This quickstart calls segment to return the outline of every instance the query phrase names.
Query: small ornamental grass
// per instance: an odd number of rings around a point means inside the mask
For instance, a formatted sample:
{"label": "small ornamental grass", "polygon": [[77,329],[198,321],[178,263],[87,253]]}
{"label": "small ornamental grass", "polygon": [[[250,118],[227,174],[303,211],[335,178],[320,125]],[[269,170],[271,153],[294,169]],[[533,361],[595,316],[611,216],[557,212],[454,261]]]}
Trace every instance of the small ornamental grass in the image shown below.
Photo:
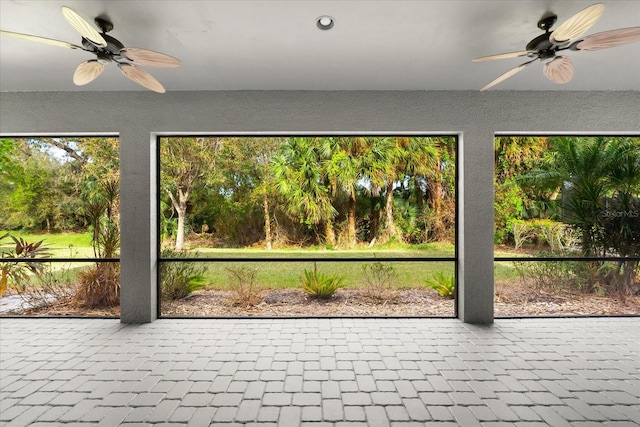
{"label": "small ornamental grass", "polygon": [[248,267],[229,267],[225,269],[229,275],[229,279],[230,287],[234,295],[231,301],[232,306],[250,307],[255,306],[261,303],[263,299],[264,291],[257,283],[257,268]]}
{"label": "small ornamental grass", "polygon": [[381,262],[373,262],[375,263],[363,264],[362,266],[363,280],[365,285],[364,290],[366,297],[375,302],[385,302],[396,301],[399,297],[399,292],[396,286],[398,275],[392,264],[385,264]]}
{"label": "small ornamental grass", "polygon": [[314,262],[314,269],[311,271],[304,269],[304,277],[301,278],[302,285],[305,292],[313,298],[322,299],[330,299],[336,293],[339,288],[343,287],[344,276],[328,275],[317,271],[317,266]]}
{"label": "small ornamental grass", "polygon": [[439,295],[446,298],[453,298],[455,295],[455,277],[452,275],[446,275],[442,272],[438,272],[433,274],[431,278],[426,280],[426,285],[438,292]]}

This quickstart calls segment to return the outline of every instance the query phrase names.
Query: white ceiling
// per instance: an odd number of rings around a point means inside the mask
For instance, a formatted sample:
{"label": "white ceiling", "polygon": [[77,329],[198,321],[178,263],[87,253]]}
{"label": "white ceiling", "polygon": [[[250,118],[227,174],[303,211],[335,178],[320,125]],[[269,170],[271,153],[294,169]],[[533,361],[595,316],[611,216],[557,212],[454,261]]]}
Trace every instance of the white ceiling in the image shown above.
{"label": "white ceiling", "polygon": [[[524,49],[527,42],[542,33],[536,23],[548,10],[559,16],[557,25],[597,0],[427,0],[415,1],[283,0],[220,1],[168,0],[110,0],[0,0],[0,29],[37,35],[81,44],[80,37],[61,15],[60,6],[70,6],[91,23],[96,15],[105,14],[114,22],[114,29],[109,34],[128,46],[155,50],[180,58],[181,68],[168,69],[146,68],[170,91],[227,90],[476,90],[524,60],[520,58],[478,63],[470,62],[475,57]],[[145,90],[121,75],[116,66],[109,66],[97,80],[84,87],[74,87],[71,79],[77,64],[93,56],[86,52],[49,46],[7,37],[0,37],[0,91],[114,91]],[[573,81],[559,86],[545,79],[539,61],[492,90],[640,90],[640,42],[602,51],[570,53],[575,66]],[[607,0],[605,14],[586,34],[624,27],[640,26],[640,0]],[[334,29],[319,31],[314,22],[320,15],[331,15],[335,20]]]}

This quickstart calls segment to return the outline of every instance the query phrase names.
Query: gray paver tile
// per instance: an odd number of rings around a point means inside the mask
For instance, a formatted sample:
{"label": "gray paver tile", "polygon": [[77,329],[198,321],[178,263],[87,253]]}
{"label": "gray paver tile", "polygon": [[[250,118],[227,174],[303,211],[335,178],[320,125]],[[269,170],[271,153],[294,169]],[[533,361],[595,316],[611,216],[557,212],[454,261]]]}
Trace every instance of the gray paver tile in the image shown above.
{"label": "gray paver tile", "polygon": [[214,420],[218,410],[215,408],[203,407],[196,408],[188,422],[188,426],[192,427],[207,426],[211,424]]}
{"label": "gray paver tile", "polygon": [[362,422],[366,421],[366,414],[363,407],[359,406],[346,406],[343,408],[344,412],[344,420],[351,422],[357,421],[358,422]]}
{"label": "gray paver tile", "polygon": [[455,419],[460,425],[472,427],[472,426],[476,426],[480,427],[481,425],[480,421],[476,418],[472,411],[468,407],[456,406],[448,408]]}
{"label": "gray paver tile", "polygon": [[[480,328],[453,320],[370,319],[186,320],[161,320],[153,324],[131,327],[109,320],[53,319],[45,324],[23,319],[3,319],[0,325],[2,340],[1,364],[0,421],[9,425],[110,425],[183,425],[200,423],[222,426],[263,424],[273,426],[292,418],[309,425],[351,426],[366,425],[471,425],[481,422],[486,426],[518,425],[632,425],[639,418],[640,380],[632,376],[640,368],[631,345],[640,341],[640,325],[637,319],[568,319],[500,320],[490,328]],[[32,335],[65,336],[63,340],[41,339],[28,348],[18,340],[4,338],[29,327]],[[91,342],[82,342],[87,333]]]}
{"label": "gray paver tile", "polygon": [[294,426],[300,424],[301,420],[302,408],[298,407],[288,406],[290,407],[281,407],[278,420],[278,426],[286,427],[290,426]]}
{"label": "gray paver tile", "polygon": [[367,423],[372,427],[385,427],[390,425],[390,421],[387,416],[386,412],[384,408],[380,406],[365,406],[364,409]]}
{"label": "gray paver tile", "polygon": [[259,409],[260,411],[261,403],[259,400],[243,400],[238,407],[238,411],[236,417],[236,421],[242,422],[253,421],[257,420]]}

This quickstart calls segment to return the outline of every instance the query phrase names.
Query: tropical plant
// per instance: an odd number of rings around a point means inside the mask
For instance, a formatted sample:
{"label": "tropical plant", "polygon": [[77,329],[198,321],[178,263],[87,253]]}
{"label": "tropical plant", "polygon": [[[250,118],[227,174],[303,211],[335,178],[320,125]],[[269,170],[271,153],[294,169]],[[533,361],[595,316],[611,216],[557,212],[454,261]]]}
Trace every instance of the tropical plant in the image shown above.
{"label": "tropical plant", "polygon": [[[120,232],[117,218],[119,195],[119,184],[117,178],[112,177],[101,182],[97,178],[88,182],[88,186],[85,196],[85,213],[93,230],[92,243],[95,258],[114,258],[118,256],[120,244]],[[74,299],[79,305],[89,308],[114,307],[120,304],[120,266],[119,262],[103,261],[97,261],[94,265],[79,272],[79,287]]]}
{"label": "tropical plant", "polygon": [[332,297],[342,285],[345,276],[329,275],[325,274],[317,270],[317,265],[314,261],[314,269],[311,271],[304,269],[304,277],[301,278],[303,289],[307,294],[314,298],[323,299],[328,299]]}
{"label": "tropical plant", "polygon": [[[581,232],[581,250],[584,255],[604,257],[608,254],[623,257],[635,257],[640,253],[640,144],[637,138],[608,138],[604,137],[586,138],[551,138],[551,149],[537,167],[518,179],[522,184],[550,190],[563,192],[563,219]],[[634,287],[635,273],[638,262],[631,260],[619,261],[619,269],[624,278],[624,287],[630,289]]]}
{"label": "tropical plant", "polygon": [[10,287],[18,289],[23,289],[29,283],[29,274],[39,275],[43,272],[44,266],[41,262],[33,261],[11,261],[11,259],[22,258],[44,258],[49,257],[48,248],[42,245],[43,240],[30,243],[21,238],[17,238],[7,233],[0,237],[0,243],[8,236],[16,246],[11,251],[5,252],[0,252],[0,296],[4,294]]}
{"label": "tropical plant", "polygon": [[336,244],[335,230],[333,224],[337,212],[332,204],[330,188],[327,184],[326,170],[322,165],[331,158],[330,144],[323,144],[321,138],[289,138],[286,143],[282,145],[280,151],[274,158],[270,167],[275,179],[276,188],[286,201],[285,209],[287,213],[309,227],[323,225],[326,243],[332,246]]}
{"label": "tropical plant", "polygon": [[425,282],[427,286],[428,286],[438,292],[439,295],[446,298],[453,298],[455,295],[455,277],[452,275],[446,275],[440,271],[433,274],[431,278],[427,278]]}

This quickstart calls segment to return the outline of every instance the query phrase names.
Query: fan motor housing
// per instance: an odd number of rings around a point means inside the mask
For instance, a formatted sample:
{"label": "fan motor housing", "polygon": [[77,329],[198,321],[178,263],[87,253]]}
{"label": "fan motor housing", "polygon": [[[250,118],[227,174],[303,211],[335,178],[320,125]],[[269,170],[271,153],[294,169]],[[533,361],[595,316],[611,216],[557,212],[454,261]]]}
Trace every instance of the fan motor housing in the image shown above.
{"label": "fan motor housing", "polygon": [[96,52],[101,52],[106,53],[111,56],[119,55],[120,50],[124,48],[124,45],[118,40],[104,33],[101,34],[101,35],[107,43],[107,47],[100,47],[95,45],[87,39],[83,38],[82,41],[83,46],[89,50]]}
{"label": "fan motor housing", "polygon": [[546,33],[541,35],[535,38],[529,42],[526,46],[526,51],[534,51],[539,52],[550,48],[554,45],[549,41],[550,33]]}

